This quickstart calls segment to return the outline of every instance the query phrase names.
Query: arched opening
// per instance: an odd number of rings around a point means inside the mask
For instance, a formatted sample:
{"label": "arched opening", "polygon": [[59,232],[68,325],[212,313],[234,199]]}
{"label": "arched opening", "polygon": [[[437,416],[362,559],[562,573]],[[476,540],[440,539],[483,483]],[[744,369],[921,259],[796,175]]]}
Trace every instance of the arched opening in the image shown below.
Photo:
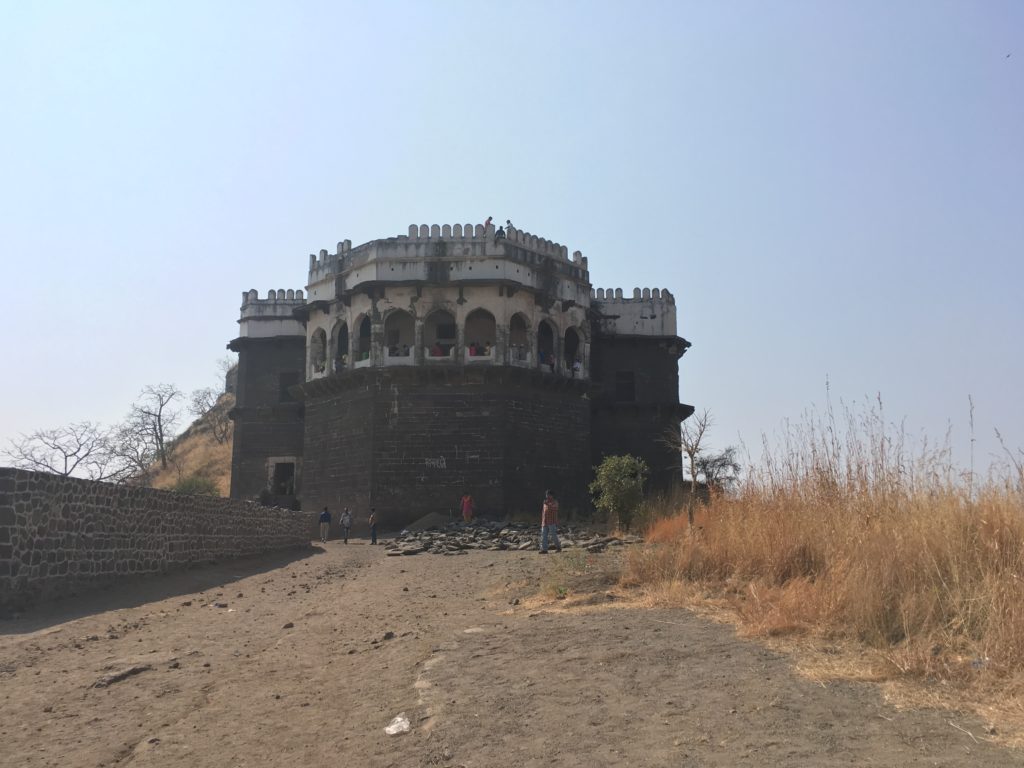
{"label": "arched opening", "polygon": [[363,316],[358,327],[358,336],[355,356],[357,361],[369,359],[371,346],[371,322],[369,316]]}
{"label": "arched opening", "polygon": [[537,341],[538,351],[538,364],[544,366],[549,366],[550,370],[554,370],[555,361],[554,352],[554,330],[551,324],[547,320],[542,320],[539,325]]}
{"label": "arched opening", "polygon": [[529,354],[528,323],[525,317],[521,314],[517,313],[511,317],[509,332],[510,357],[513,362],[527,362]]}
{"label": "arched opening", "polygon": [[454,316],[449,312],[439,309],[428,316],[423,326],[423,340],[426,356],[437,358],[450,356],[455,346],[457,338],[457,330]]}
{"label": "arched opening", "polygon": [[403,310],[395,310],[386,317],[384,327],[387,357],[411,357],[411,351],[414,344],[414,321],[412,315]]}
{"label": "arched opening", "polygon": [[309,354],[311,369],[314,374],[319,374],[324,372],[326,368],[326,354],[327,346],[326,333],[323,328],[318,328],[313,333],[310,340]]}
{"label": "arched opening", "polygon": [[494,315],[487,311],[482,309],[475,309],[466,317],[464,338],[466,349],[467,357],[492,357],[496,326]]}
{"label": "arched opening", "polygon": [[563,346],[563,357],[565,368],[573,378],[579,377],[582,367],[582,362],[580,336],[575,328],[569,328],[565,334]]}
{"label": "arched opening", "polygon": [[346,322],[342,322],[336,329],[335,333],[336,337],[335,350],[335,370],[340,371],[347,367],[349,354],[349,337],[348,326]]}

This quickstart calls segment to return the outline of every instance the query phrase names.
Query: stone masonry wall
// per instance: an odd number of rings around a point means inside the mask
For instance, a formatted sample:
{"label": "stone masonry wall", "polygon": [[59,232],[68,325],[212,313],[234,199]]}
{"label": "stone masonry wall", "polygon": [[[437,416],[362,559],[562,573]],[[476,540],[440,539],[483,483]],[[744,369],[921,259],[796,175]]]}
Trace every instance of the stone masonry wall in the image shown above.
{"label": "stone masonry wall", "polygon": [[35,602],[71,594],[123,578],[158,573],[199,562],[257,554],[272,550],[309,545],[310,515],[231,499],[186,495],[151,489],[130,487],[0,467],[0,616]]}
{"label": "stone masonry wall", "polygon": [[521,514],[538,515],[544,488],[556,488],[565,511],[585,509],[590,468],[589,433],[590,401],[584,398],[586,384],[525,370],[505,368],[471,369],[456,367],[446,371],[403,368],[357,371],[353,374],[306,383],[306,438],[302,496],[303,509],[316,510],[327,504],[333,513],[348,505],[353,510],[358,534],[365,531],[365,516],[370,506],[375,506],[382,531],[396,530],[426,514],[455,512],[464,491],[473,494],[479,513],[492,518]]}

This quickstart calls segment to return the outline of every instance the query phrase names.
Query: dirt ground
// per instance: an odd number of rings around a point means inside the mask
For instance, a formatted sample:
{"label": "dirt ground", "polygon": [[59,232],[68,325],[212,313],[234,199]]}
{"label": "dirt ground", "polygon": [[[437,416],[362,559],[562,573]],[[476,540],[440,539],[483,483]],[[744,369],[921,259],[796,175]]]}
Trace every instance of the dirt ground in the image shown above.
{"label": "dirt ground", "polygon": [[[962,766],[1020,766],[1024,755],[989,742],[979,720],[949,711],[899,711],[883,703],[877,688],[866,684],[818,683],[795,676],[789,659],[684,610],[649,610],[606,594],[599,554],[587,560],[597,572],[589,599],[564,599],[572,555],[539,556],[534,552],[475,552],[462,556],[386,557],[381,547],[333,542],[302,553],[207,566],[35,610],[22,618],[0,622],[0,767],[13,766],[472,766]],[[384,728],[401,712],[411,721],[409,733],[387,736]]]}

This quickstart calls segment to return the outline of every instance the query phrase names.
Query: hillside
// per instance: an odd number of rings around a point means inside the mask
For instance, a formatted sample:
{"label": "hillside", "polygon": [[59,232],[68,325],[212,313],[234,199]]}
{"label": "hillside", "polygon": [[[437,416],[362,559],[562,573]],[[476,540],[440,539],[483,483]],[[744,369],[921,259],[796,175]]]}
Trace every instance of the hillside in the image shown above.
{"label": "hillside", "polygon": [[[214,482],[221,496],[228,496],[230,488],[233,425],[227,417],[228,412],[234,407],[235,400],[234,395],[226,393],[221,396],[216,405],[209,413],[193,422],[174,442],[171,465],[165,470],[155,469],[152,484],[153,488],[172,489],[181,479],[193,477],[208,478]],[[226,435],[226,439],[220,443],[215,437],[216,431]]]}

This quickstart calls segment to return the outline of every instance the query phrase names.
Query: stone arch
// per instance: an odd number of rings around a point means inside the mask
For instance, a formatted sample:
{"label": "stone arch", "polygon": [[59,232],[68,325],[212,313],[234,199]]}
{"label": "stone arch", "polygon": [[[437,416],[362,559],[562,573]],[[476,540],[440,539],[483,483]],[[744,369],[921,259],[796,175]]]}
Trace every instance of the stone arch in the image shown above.
{"label": "stone arch", "polygon": [[415,344],[415,322],[413,317],[408,311],[400,309],[394,309],[387,314],[384,321],[384,342],[390,357],[407,357],[411,355],[411,351]]}
{"label": "stone arch", "polygon": [[555,363],[555,339],[557,335],[554,326],[550,321],[545,319],[540,321],[538,326],[537,337],[538,363],[542,365],[550,365],[554,371]]}
{"label": "stone arch", "polygon": [[327,357],[327,338],[326,331],[322,328],[317,328],[312,334],[310,338],[309,351],[309,359],[311,371],[311,375],[323,373],[326,369]]}
{"label": "stone arch", "polygon": [[487,354],[485,350],[493,349],[496,337],[496,322],[493,314],[483,308],[477,308],[470,312],[466,317],[464,328],[465,349],[470,356],[475,356]]}
{"label": "stone arch", "polygon": [[575,327],[571,327],[566,330],[563,345],[563,359],[567,370],[572,371],[575,363],[578,359],[582,364],[582,336]]}
{"label": "stone arch", "polygon": [[423,326],[423,343],[429,357],[436,357],[449,356],[457,341],[457,328],[454,315],[446,310],[438,309],[432,312],[425,318]]}
{"label": "stone arch", "polygon": [[522,313],[517,312],[510,318],[509,331],[509,346],[511,359],[515,362],[526,362],[529,358],[530,345],[529,336],[529,319]]}
{"label": "stone arch", "polygon": [[347,321],[342,318],[335,326],[332,335],[332,348],[334,353],[335,369],[340,370],[347,367],[350,351],[350,335]]}
{"label": "stone arch", "polygon": [[371,346],[371,320],[369,316],[364,314],[357,318],[355,326],[357,330],[353,352],[356,362],[370,358]]}

